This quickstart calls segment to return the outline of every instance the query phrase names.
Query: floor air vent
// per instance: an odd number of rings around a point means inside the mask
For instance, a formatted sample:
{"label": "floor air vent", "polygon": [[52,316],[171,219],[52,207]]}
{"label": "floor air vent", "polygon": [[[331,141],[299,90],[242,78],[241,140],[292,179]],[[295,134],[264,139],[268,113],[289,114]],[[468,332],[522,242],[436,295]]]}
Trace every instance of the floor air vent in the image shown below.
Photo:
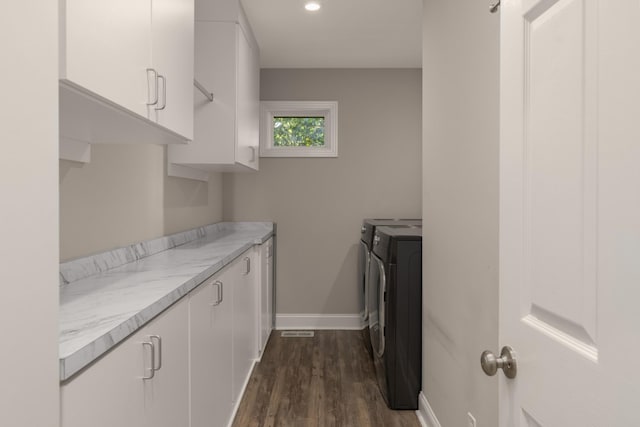
{"label": "floor air vent", "polygon": [[281,337],[314,337],[314,331],[282,331],[281,333]]}

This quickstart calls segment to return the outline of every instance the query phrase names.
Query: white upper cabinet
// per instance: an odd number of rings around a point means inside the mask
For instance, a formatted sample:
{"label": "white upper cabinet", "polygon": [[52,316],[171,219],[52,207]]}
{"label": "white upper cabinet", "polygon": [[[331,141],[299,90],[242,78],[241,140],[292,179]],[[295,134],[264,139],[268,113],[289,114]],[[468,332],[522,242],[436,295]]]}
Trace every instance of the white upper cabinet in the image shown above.
{"label": "white upper cabinet", "polygon": [[[88,143],[153,143],[158,144],[185,143],[193,138],[193,62],[194,0],[62,0],[60,10],[60,116],[61,158],[69,151],[69,145],[88,148]],[[70,160],[82,160],[73,155],[69,155]]]}
{"label": "white upper cabinet", "polygon": [[253,169],[258,170],[259,148],[259,116],[260,112],[259,91],[259,55],[256,47],[251,41],[250,35],[242,29],[242,25],[236,27],[237,33],[236,37],[238,49],[237,88],[237,129],[236,162]]}
{"label": "white upper cabinet", "polygon": [[[174,146],[168,148],[169,175],[195,178],[190,174],[183,172],[187,167],[201,171],[245,171],[258,170],[259,126],[259,49],[243,11],[237,2],[201,2],[196,5],[195,44],[195,78],[215,95],[212,103],[199,92],[195,91],[195,126],[193,143],[188,146]],[[202,173],[203,180],[207,180],[207,173]]]}

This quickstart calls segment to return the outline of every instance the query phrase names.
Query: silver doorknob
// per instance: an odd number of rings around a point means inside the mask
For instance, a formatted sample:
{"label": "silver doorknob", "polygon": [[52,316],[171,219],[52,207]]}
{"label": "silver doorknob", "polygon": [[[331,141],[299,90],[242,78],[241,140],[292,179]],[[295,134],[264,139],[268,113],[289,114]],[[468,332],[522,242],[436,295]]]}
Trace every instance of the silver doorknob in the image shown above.
{"label": "silver doorknob", "polygon": [[503,346],[500,357],[496,357],[494,353],[488,350],[483,352],[481,356],[481,365],[484,372],[489,376],[494,376],[497,372],[498,369],[502,369],[506,377],[512,379],[516,377],[517,371],[516,355],[513,349],[509,346]]}

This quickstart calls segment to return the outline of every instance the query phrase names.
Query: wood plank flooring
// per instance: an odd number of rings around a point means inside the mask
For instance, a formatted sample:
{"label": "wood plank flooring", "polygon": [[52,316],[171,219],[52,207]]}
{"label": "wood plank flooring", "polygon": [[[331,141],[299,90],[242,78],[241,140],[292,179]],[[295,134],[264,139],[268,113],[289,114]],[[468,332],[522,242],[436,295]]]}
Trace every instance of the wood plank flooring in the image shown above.
{"label": "wood plank flooring", "polygon": [[280,331],[273,331],[261,362],[256,364],[232,427],[421,427],[414,411],[391,411],[386,405],[379,391],[372,362],[364,346],[362,331],[315,331],[314,338],[280,337]]}

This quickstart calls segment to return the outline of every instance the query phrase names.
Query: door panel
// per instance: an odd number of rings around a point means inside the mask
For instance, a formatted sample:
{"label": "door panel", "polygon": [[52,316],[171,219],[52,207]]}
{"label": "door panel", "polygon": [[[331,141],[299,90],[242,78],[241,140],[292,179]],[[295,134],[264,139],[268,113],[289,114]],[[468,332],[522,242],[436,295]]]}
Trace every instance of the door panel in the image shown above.
{"label": "door panel", "polygon": [[597,0],[551,0],[529,1],[517,0],[505,3],[502,10],[501,151],[501,224],[500,234],[501,344],[514,346],[521,363],[515,382],[501,378],[501,394],[512,405],[509,410],[501,409],[501,427],[527,426],[592,425],[596,401],[594,393],[598,372],[597,296],[598,286],[596,266],[597,240],[597,123],[592,116],[597,101],[593,55],[597,44],[594,16]]}
{"label": "door panel", "polygon": [[518,375],[513,381],[500,376],[500,427],[597,426],[623,427],[640,424],[636,408],[640,387],[640,375],[634,368],[640,348],[637,327],[640,322],[638,306],[640,271],[640,194],[636,189],[640,178],[640,54],[640,3],[636,0],[502,0],[501,21],[500,252],[500,345],[511,345],[517,351]]}
{"label": "door panel", "polygon": [[596,230],[596,167],[594,131],[585,120],[588,109],[587,100],[594,100],[587,92],[595,89],[586,82],[584,68],[586,48],[585,0],[567,0],[539,5],[525,16],[526,39],[525,82],[525,111],[524,170],[525,178],[522,191],[524,198],[524,240],[523,245],[525,314],[528,321],[542,333],[553,331],[554,338],[578,342],[585,346],[590,346],[590,357],[597,358],[595,343],[596,302],[595,240]]}

